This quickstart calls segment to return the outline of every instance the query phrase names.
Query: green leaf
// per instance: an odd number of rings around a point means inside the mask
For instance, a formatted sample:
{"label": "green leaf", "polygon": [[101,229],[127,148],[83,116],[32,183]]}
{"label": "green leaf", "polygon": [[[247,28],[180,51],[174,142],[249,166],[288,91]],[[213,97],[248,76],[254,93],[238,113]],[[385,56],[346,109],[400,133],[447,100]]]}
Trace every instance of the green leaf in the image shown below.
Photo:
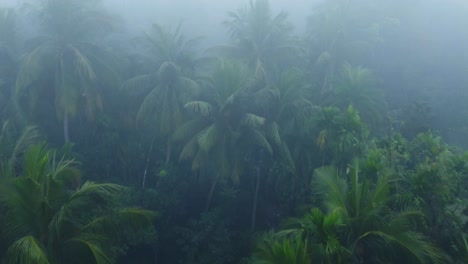
{"label": "green leaf", "polygon": [[241,121],[241,124],[247,127],[252,128],[258,128],[264,125],[266,121],[266,119],[257,115],[249,113],[245,114]]}
{"label": "green leaf", "polygon": [[211,104],[207,102],[201,101],[193,101],[188,103],[184,105],[184,107],[196,113],[198,113],[205,117],[213,115],[212,114],[212,112],[213,108]]}
{"label": "green leaf", "polygon": [[40,264],[49,264],[49,262],[45,248],[35,237],[31,236],[26,236],[17,240],[8,248],[6,257],[9,263]]}

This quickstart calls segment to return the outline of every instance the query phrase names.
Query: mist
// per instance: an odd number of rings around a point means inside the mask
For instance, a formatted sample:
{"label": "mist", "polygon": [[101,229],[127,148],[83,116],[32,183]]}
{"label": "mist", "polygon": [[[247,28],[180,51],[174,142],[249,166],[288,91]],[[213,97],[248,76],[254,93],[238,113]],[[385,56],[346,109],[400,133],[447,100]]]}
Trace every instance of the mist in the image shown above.
{"label": "mist", "polygon": [[468,263],[468,5],[467,0],[69,0],[0,0],[0,227],[0,263],[224,264],[397,263]]}
{"label": "mist", "polygon": [[[224,43],[227,39],[226,28],[221,23],[226,20],[228,11],[233,11],[248,6],[248,1],[226,0],[213,1],[207,0],[176,0],[172,1],[166,0],[105,0],[104,4],[110,11],[123,17],[129,30],[134,31],[145,31],[152,23],[157,23],[174,27],[181,22],[185,29],[186,33],[192,37],[199,36],[205,36],[205,46],[218,45]],[[284,10],[289,14],[290,20],[294,25],[297,34],[302,34],[305,28],[307,17],[311,12],[312,8],[322,0],[293,0],[289,1],[275,0],[270,2],[271,7],[273,14]]]}

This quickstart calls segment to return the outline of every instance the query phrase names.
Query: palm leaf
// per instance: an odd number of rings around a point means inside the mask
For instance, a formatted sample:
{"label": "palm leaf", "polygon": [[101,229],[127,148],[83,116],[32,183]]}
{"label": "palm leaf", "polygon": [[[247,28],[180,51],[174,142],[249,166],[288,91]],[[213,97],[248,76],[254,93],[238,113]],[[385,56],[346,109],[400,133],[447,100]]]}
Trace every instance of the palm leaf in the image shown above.
{"label": "palm leaf", "polygon": [[249,133],[250,138],[251,136],[252,143],[257,145],[263,149],[264,149],[271,155],[273,154],[273,150],[270,144],[264,135],[257,130],[251,129]]}
{"label": "palm leaf", "polygon": [[48,259],[45,247],[33,236],[26,236],[17,240],[8,248],[6,257],[9,263],[39,264],[48,264],[50,263]]}
{"label": "palm leaf", "polygon": [[266,120],[265,118],[251,113],[246,113],[243,117],[241,121],[241,124],[249,128],[258,128],[264,125]]}
{"label": "palm leaf", "polygon": [[98,233],[102,233],[102,230],[108,230],[112,233],[112,230],[122,230],[129,229],[134,231],[139,229],[143,227],[151,226],[153,218],[157,216],[155,212],[147,210],[136,208],[124,208],[103,216],[94,219],[85,225],[80,228],[82,232]]}
{"label": "palm leaf", "polygon": [[347,191],[347,185],[345,180],[340,178],[338,172],[335,168],[331,167],[323,167],[315,170],[313,180],[314,188],[316,192],[323,195],[325,199],[325,203],[330,211],[331,212],[337,210],[341,212],[342,214],[349,215],[346,196]]}
{"label": "palm leaf", "polygon": [[108,203],[115,202],[114,199],[120,196],[125,189],[125,187],[115,184],[105,183],[107,184],[98,184],[93,182],[87,181],[77,190],[69,197],[68,205],[70,208],[74,206],[83,206],[87,205],[91,198],[95,199],[97,198],[101,198],[101,202],[106,202]]}
{"label": "palm leaf", "polygon": [[[111,264],[115,262],[111,254],[113,253],[110,250],[109,242],[102,237],[97,235],[85,234],[81,234],[66,241],[69,249],[82,249],[91,256],[94,261],[98,264]],[[80,255],[78,254],[70,254],[73,255]]]}
{"label": "palm leaf", "polygon": [[156,110],[161,100],[161,87],[156,87],[158,88],[153,89],[145,98],[140,107],[137,114],[137,120],[142,121],[153,115],[157,112]]}
{"label": "palm leaf", "polygon": [[213,148],[221,135],[219,134],[218,127],[214,124],[207,128],[202,131],[198,136],[197,143],[198,141],[199,146],[203,151],[208,152]]}
{"label": "palm leaf", "polygon": [[195,156],[199,149],[198,138],[197,136],[194,136],[185,144],[180,154],[179,159],[179,160],[183,160],[192,158]]}
{"label": "palm leaf", "polygon": [[194,101],[187,103],[184,107],[196,113],[198,113],[205,117],[213,115],[212,114],[213,108],[211,104],[207,102],[201,101]]}
{"label": "palm leaf", "polygon": [[436,247],[427,241],[427,238],[420,234],[415,232],[410,231],[406,231],[390,234],[380,231],[370,231],[360,236],[358,240],[364,239],[369,236],[376,236],[384,240],[385,242],[390,243],[400,248],[412,256],[420,263],[426,263],[430,262],[437,263],[443,263],[443,255],[441,251]]}
{"label": "palm leaf", "polygon": [[72,46],[69,48],[71,48],[74,54],[75,60],[75,65],[76,73],[82,78],[88,80],[94,80],[96,79],[96,75],[90,62],[88,58],[78,49]]}
{"label": "palm leaf", "polygon": [[146,94],[151,87],[151,76],[147,74],[143,75],[139,75],[127,80],[122,84],[121,89],[122,90],[126,92],[126,94],[136,97]]}

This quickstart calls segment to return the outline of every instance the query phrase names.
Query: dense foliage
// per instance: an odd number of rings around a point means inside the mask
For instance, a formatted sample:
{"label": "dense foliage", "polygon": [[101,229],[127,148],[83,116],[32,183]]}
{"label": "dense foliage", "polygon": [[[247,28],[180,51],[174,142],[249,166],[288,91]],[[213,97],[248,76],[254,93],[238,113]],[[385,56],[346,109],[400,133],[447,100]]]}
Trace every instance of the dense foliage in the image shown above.
{"label": "dense foliage", "polygon": [[[203,47],[201,36],[186,37],[181,24],[169,29],[156,23],[138,37],[127,36],[119,19],[108,13],[98,0],[34,0],[16,9],[0,8],[0,118],[3,124],[0,139],[0,259],[4,263],[297,263],[468,263],[468,154],[464,154],[468,111],[465,100],[467,61],[442,51],[443,41],[419,49],[413,40],[435,41],[426,30],[433,21],[422,5],[419,12],[409,11],[396,1],[330,0],[313,7],[304,36],[295,36],[286,12],[273,13],[267,0],[251,0],[242,8],[228,13],[224,23],[230,42],[213,47]],[[454,2],[454,34],[464,35],[466,29],[455,23],[464,15],[465,6]],[[468,41],[460,38],[453,52]]]}

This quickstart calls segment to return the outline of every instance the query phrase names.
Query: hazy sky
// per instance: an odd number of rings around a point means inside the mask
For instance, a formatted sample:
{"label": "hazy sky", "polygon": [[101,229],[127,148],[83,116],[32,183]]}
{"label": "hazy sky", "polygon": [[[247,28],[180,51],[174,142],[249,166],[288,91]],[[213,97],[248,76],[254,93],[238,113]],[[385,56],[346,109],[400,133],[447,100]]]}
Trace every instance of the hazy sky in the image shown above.
{"label": "hazy sky", "polygon": [[[159,23],[165,26],[170,25],[176,25],[179,21],[183,22],[186,34],[192,36],[203,35],[207,38],[207,42],[221,42],[225,36],[225,29],[221,24],[227,17],[226,15],[227,11],[235,10],[249,4],[249,0],[104,0],[105,4],[108,8],[123,16],[126,19],[128,27],[139,30],[146,30],[151,23]],[[274,13],[284,10],[288,12],[291,21],[293,22],[298,33],[304,28],[307,16],[311,13],[313,5],[322,0],[269,0]]]}
{"label": "hazy sky", "polygon": [[[184,26],[185,35],[192,36],[204,35],[208,45],[223,41],[226,36],[225,29],[221,24],[227,17],[226,15],[227,11],[233,11],[249,4],[249,0],[103,0],[107,9],[122,16],[126,20],[128,28],[138,31],[147,30],[152,23],[159,23],[164,26],[175,25],[182,21]],[[294,23],[296,32],[300,34],[305,27],[306,19],[311,12],[314,4],[324,0],[270,0],[271,7],[275,14],[281,10],[287,11],[290,17],[290,21]],[[24,2],[24,0],[0,0],[0,6],[12,6],[17,3]]]}

